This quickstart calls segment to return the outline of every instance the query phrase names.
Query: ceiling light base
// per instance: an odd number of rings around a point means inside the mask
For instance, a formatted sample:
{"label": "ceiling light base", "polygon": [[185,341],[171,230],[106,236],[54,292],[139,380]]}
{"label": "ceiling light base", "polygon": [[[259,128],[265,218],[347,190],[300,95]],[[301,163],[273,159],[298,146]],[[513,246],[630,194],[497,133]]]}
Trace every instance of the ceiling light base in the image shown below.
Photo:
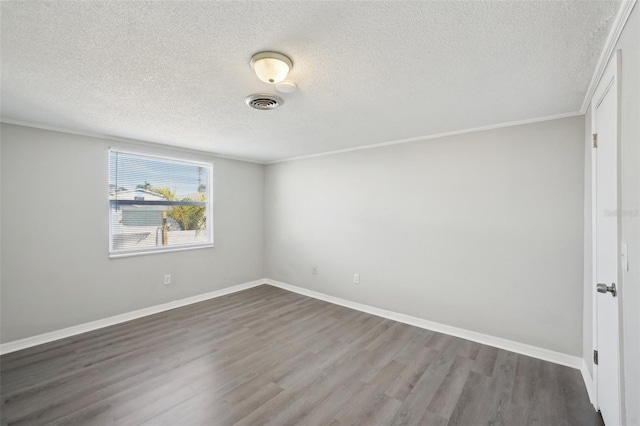
{"label": "ceiling light base", "polygon": [[256,53],[252,56],[250,62],[251,65],[259,79],[270,84],[276,84],[284,80],[293,65],[291,60],[286,56],[277,52],[268,51]]}
{"label": "ceiling light base", "polygon": [[292,93],[296,91],[297,90],[297,86],[294,82],[287,80],[285,80],[275,85],[278,92],[285,93]]}

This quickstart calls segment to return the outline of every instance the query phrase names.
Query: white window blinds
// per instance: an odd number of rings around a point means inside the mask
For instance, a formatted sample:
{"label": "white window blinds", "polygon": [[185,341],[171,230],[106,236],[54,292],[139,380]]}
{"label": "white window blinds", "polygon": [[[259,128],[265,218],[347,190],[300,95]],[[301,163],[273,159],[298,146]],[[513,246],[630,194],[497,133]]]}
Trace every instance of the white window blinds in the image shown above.
{"label": "white window blinds", "polygon": [[213,246],[212,217],[212,164],[173,159],[112,149],[109,153],[110,256],[114,257],[137,254]]}

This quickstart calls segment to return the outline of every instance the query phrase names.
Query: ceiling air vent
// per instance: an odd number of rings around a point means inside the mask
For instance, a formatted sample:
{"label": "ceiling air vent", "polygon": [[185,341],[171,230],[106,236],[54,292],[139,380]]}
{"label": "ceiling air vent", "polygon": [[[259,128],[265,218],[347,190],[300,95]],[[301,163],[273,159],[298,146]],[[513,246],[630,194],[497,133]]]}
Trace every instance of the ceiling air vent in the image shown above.
{"label": "ceiling air vent", "polygon": [[255,94],[249,96],[245,98],[245,103],[249,106],[255,109],[262,110],[271,110],[277,108],[285,102],[281,98],[275,95],[267,94]]}

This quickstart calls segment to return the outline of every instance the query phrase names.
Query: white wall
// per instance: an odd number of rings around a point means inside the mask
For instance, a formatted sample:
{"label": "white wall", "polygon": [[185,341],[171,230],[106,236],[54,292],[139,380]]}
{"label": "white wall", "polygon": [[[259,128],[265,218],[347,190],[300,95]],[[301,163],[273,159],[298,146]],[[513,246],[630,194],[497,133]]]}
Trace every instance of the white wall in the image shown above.
{"label": "white wall", "polygon": [[[263,277],[263,191],[264,169],[262,165],[173,151],[167,148],[153,148],[153,152],[214,162],[214,248],[113,259],[108,258],[108,149],[111,145],[133,149],[151,149],[144,146],[6,124],[1,124],[2,253],[1,264],[1,342],[7,342],[255,280]],[[163,274],[172,274],[172,286],[163,286]]]}
{"label": "white wall", "polygon": [[[620,123],[621,165],[621,240],[628,244],[629,256],[629,271],[623,271],[619,284],[622,303],[622,347],[624,383],[624,406],[627,425],[640,425],[640,252],[640,9],[636,4],[616,45],[615,50],[621,50],[622,57],[621,64]],[[591,148],[585,151],[585,269],[584,292],[584,344],[583,355],[592,376],[593,366],[591,359],[593,347],[592,333],[594,284],[592,276],[591,246],[592,242],[591,223]],[[586,121],[585,147],[591,147],[591,115],[587,112]]]}
{"label": "white wall", "polygon": [[[582,355],[584,120],[583,116],[476,133],[267,165],[265,179],[266,273],[267,277],[357,302],[572,355]],[[361,285],[352,284],[352,273],[361,273]],[[311,275],[311,266],[318,266],[318,275]]]}
{"label": "white wall", "polygon": [[636,5],[616,46],[622,53],[620,111],[620,130],[622,182],[621,206],[622,210],[621,233],[622,241],[628,244],[630,262],[628,271],[624,271],[621,278],[623,307],[623,351],[625,380],[626,422],[631,425],[640,425],[640,6]]}

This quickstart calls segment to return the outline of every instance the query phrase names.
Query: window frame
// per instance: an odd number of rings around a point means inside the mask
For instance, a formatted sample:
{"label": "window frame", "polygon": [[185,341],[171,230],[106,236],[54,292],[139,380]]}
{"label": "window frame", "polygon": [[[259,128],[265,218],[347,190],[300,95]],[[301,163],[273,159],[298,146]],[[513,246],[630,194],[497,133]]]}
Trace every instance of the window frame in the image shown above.
{"label": "window frame", "polygon": [[107,187],[109,188],[111,176],[111,153],[117,153],[142,157],[146,157],[150,159],[164,161],[205,168],[207,171],[208,177],[206,196],[206,231],[207,238],[206,242],[200,243],[193,243],[173,246],[145,247],[138,249],[114,250],[113,243],[112,204],[111,200],[107,199],[108,209],[108,248],[109,258],[119,258],[162,253],[209,248],[214,247],[214,219],[213,215],[214,207],[214,177],[213,173],[214,167],[214,161],[205,161],[193,159],[186,156],[182,157],[169,156],[148,151],[132,149],[125,149],[111,146],[107,151]]}

